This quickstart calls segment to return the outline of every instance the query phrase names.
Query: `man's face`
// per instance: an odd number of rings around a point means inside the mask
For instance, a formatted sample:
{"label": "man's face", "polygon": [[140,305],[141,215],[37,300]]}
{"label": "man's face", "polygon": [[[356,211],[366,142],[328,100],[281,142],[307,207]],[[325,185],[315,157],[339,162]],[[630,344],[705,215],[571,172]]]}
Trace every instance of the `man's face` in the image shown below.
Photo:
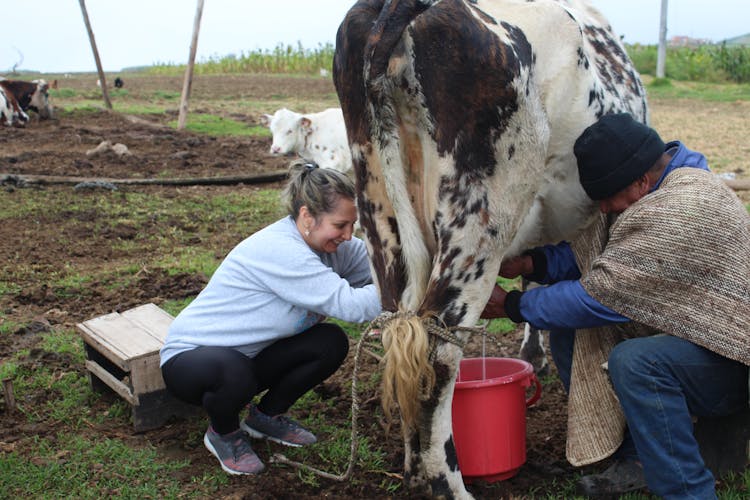
{"label": "man's face", "polygon": [[614,195],[599,201],[599,205],[600,211],[606,214],[612,213],[619,214],[626,210],[627,208],[647,194],[649,189],[649,182],[647,176],[644,175]]}

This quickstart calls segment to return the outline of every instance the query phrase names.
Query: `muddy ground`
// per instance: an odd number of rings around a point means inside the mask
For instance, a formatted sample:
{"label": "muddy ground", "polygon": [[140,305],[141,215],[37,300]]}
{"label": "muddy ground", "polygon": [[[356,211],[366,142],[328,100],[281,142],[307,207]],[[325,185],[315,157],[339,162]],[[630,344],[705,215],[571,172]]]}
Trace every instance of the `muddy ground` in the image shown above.
{"label": "muddy ground", "polygon": [[[4,320],[23,325],[9,335],[0,336],[0,361],[22,348],[32,348],[24,363],[43,363],[60,372],[85,372],[84,367],[72,362],[70,357],[34,348],[42,331],[67,328],[92,317],[149,302],[159,303],[197,294],[206,281],[205,276],[175,275],[147,269],[125,287],[95,281],[89,285],[86,296],[61,296],[46,286],[43,276],[61,264],[92,272],[116,262],[123,250],[112,250],[110,241],[136,238],[139,233],[165,230],[159,226],[142,227],[118,226],[105,235],[94,229],[101,221],[94,211],[72,221],[70,212],[51,212],[35,220],[7,219],[0,226],[0,257],[5,268],[2,281],[11,282],[18,291],[0,295],[0,306]],[[289,159],[269,156],[270,138],[236,137],[215,138],[167,128],[166,123],[177,118],[176,103],[171,113],[142,115],[135,121],[116,113],[67,110],[61,106],[56,119],[42,122],[34,120],[24,129],[0,129],[0,174],[69,176],[122,179],[252,175],[284,169]],[[577,470],[566,462],[564,448],[566,401],[562,387],[555,377],[548,377],[541,400],[527,410],[527,461],[514,478],[492,484],[471,484],[468,489],[479,498],[516,498],[555,493],[560,484],[578,474],[600,470],[606,463]],[[232,477],[217,495],[226,498],[329,498],[414,497],[402,488],[390,493],[378,485],[398,478],[402,471],[403,447],[397,428],[386,434],[379,425],[365,425],[366,435],[388,451],[381,470],[355,468],[353,480],[343,483],[321,478],[315,487],[301,481],[296,470],[276,463],[258,477]],[[748,177],[748,103],[706,103],[686,101],[652,102],[652,121],[666,139],[683,138],[693,147],[720,158],[720,170]],[[278,96],[310,95],[329,102],[335,91],[329,80],[254,76],[198,78],[194,86],[192,111],[212,111],[255,126],[261,112],[273,112]],[[164,458],[190,461],[180,473],[186,494],[195,488],[191,480],[219,467],[202,445],[202,419],[174,420],[162,428],[136,435],[126,418],[115,418],[86,430],[94,436],[121,438],[134,446],[154,446]],[[328,403],[320,409],[327,420],[348,428],[350,400],[347,388],[353,371],[351,355],[344,366],[319,389]],[[11,415],[0,405],[0,440],[6,445],[27,440],[35,435],[51,437],[61,432],[60,423],[47,418],[31,425],[20,415]],[[207,196],[221,192],[242,192],[251,195],[259,186],[243,184],[224,186],[129,186],[124,189],[145,191],[156,196]],[[179,92],[181,78],[141,77],[125,81],[131,97],[164,88]],[[486,356],[517,356],[522,332],[518,331],[487,341]],[[13,196],[22,189],[42,189],[69,196],[72,205],[81,194],[70,185],[20,186],[7,178],[0,199]],[[105,140],[127,145],[133,155],[121,158],[113,153],[90,157],[85,153]],[[369,424],[380,414],[374,392],[365,394],[363,412]],[[236,244],[238,235],[217,235],[210,242],[223,253]],[[89,89],[95,77],[61,80],[61,87],[77,90]],[[13,283],[13,268],[39,268],[34,280]],[[269,101],[267,107],[232,109],[231,99]],[[17,395],[21,407],[44,400],[44,393]],[[113,398],[95,398],[91,413],[105,413]],[[267,463],[271,453],[284,450],[274,445],[258,444],[260,457]],[[482,345],[474,338],[465,355],[480,356]],[[377,371],[377,364],[369,357],[363,370]]]}

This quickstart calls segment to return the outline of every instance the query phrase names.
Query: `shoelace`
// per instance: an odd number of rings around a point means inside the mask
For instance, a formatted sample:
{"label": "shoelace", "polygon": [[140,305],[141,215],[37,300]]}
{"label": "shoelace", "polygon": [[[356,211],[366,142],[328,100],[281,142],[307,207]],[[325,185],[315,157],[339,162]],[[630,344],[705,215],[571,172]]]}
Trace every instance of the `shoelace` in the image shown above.
{"label": "shoelace", "polygon": [[245,454],[252,454],[252,449],[248,441],[242,437],[238,437],[232,444],[232,450],[235,461],[239,461],[240,457],[241,457]]}
{"label": "shoelace", "polygon": [[300,426],[287,416],[283,415],[279,415],[274,417],[269,417],[269,420],[278,422],[278,423],[285,432],[289,432],[295,434],[302,432]]}

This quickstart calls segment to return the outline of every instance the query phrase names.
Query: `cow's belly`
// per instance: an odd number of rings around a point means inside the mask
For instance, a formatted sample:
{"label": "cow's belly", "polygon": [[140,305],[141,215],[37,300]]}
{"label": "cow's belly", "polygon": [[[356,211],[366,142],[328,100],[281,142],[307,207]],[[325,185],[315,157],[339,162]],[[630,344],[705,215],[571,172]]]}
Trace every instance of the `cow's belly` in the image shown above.
{"label": "cow's belly", "polygon": [[528,213],[523,219],[518,230],[505,253],[505,257],[517,255],[529,248],[545,244],[553,244],[565,240],[570,241],[593,220],[597,209],[595,204],[587,197],[580,184],[575,165],[569,161],[564,164],[549,167],[553,174],[536,196]]}

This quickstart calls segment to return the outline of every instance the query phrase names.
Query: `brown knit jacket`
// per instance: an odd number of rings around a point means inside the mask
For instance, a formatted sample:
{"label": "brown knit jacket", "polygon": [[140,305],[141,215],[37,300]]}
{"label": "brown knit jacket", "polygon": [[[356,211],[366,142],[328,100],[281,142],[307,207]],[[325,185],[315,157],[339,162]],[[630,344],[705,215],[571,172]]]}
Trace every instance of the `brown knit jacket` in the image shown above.
{"label": "brown knit jacket", "polygon": [[[652,333],[658,331],[686,339],[724,356],[750,365],[750,215],[732,190],[713,174],[698,169],[684,168],[670,172],[657,191],[643,198],[623,212],[607,232],[604,218],[573,245],[583,273],[581,282],[585,290],[594,298]],[[624,338],[623,328],[610,327],[577,331],[569,405],[567,455],[573,465],[585,465],[605,458],[615,451],[621,442],[625,421],[605,373],[600,367],[613,346]]]}

